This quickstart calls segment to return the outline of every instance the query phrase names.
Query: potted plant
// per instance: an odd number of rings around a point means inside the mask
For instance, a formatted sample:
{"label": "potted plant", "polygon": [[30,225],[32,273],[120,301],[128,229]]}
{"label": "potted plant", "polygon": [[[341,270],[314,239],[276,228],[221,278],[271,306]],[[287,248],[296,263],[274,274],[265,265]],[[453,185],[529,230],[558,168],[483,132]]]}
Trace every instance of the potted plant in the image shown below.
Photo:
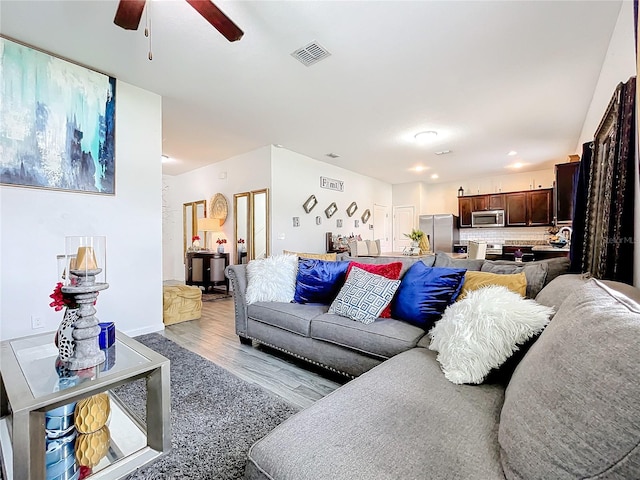
{"label": "potted plant", "polygon": [[418,247],[420,242],[424,236],[424,232],[421,231],[414,228],[409,234],[404,233],[404,236],[411,239],[411,246],[414,247]]}

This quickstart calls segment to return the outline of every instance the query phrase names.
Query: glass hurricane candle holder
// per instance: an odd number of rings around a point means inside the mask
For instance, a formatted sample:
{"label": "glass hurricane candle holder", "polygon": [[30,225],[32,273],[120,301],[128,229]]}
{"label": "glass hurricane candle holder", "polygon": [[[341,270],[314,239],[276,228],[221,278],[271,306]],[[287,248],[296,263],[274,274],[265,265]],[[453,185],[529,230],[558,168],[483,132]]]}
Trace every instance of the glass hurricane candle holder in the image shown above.
{"label": "glass hurricane candle holder", "polygon": [[106,236],[72,236],[65,239],[66,270],[62,292],[72,297],[74,303],[78,309],[77,313],[78,317],[73,326],[72,337],[75,343],[74,353],[68,361],[68,367],[72,370],[78,370],[88,368],[103,363],[105,359],[104,352],[99,349],[99,336],[100,332],[99,319],[95,316],[96,310],[94,306],[99,292],[110,287],[106,281]]}

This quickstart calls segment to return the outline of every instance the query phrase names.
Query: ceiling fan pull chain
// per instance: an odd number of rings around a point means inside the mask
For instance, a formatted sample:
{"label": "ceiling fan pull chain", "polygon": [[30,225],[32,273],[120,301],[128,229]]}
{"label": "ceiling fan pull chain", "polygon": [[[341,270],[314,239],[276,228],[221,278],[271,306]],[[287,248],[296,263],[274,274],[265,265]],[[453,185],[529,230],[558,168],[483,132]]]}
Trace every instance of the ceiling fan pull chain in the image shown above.
{"label": "ceiling fan pull chain", "polygon": [[152,2],[147,2],[145,14],[145,18],[146,24],[144,32],[145,36],[149,38],[149,49],[148,58],[151,62],[153,58],[152,51],[151,25],[151,16],[150,11]]}

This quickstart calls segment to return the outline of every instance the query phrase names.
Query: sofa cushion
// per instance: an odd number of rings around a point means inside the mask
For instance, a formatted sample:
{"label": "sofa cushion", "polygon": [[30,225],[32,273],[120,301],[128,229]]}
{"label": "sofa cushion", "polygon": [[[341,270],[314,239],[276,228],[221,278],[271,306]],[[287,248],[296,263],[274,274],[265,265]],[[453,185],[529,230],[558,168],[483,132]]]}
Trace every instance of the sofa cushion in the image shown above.
{"label": "sofa cushion", "polygon": [[329,313],[334,313],[365,324],[373,323],[389,305],[400,283],[400,280],[393,280],[380,275],[371,273],[355,266],[350,273],[340,291],[329,308]]}
{"label": "sofa cushion", "polygon": [[[347,278],[351,270],[354,266],[371,273],[377,274],[389,279],[396,280],[400,278],[400,274],[402,267],[402,262],[396,262],[380,264],[368,264],[355,262],[351,262],[347,270]],[[381,318],[391,318],[391,308],[389,303],[384,309],[380,315]]]}
{"label": "sofa cushion", "polygon": [[456,386],[447,381],[442,374],[432,352],[425,349],[412,349],[385,362],[343,386],[287,420],[251,447],[245,475],[246,479],[347,480],[361,479],[374,480],[463,479],[504,480],[500,464],[497,437],[499,414],[503,399],[503,389],[493,385],[471,386]]}
{"label": "sofa cushion", "polygon": [[455,259],[451,258],[448,254],[441,252],[437,252],[435,256],[435,261],[433,265],[435,267],[442,267],[464,269],[474,271],[480,271],[482,266],[485,261],[484,259]]}
{"label": "sofa cushion", "polygon": [[512,291],[503,286],[494,285],[470,292],[466,298],[448,307],[441,318],[428,333],[432,339],[429,349],[439,352],[437,359],[441,365],[446,378],[455,383],[470,383],[475,384],[483,382],[492,369],[500,367],[514,352],[518,347],[534,335],[542,331],[547,324],[553,309],[539,304],[530,299],[524,299],[521,294]]}
{"label": "sofa cushion", "polygon": [[426,329],[430,328],[433,323],[440,318],[446,307],[455,301],[461,289],[466,270],[462,269],[427,267],[423,262],[416,262],[407,272],[403,278],[395,298],[392,303],[392,318],[403,320]]}
{"label": "sofa cushion", "polygon": [[501,274],[484,272],[466,271],[461,291],[457,299],[458,302],[465,298],[469,292],[474,291],[487,286],[498,285],[503,286],[523,297],[525,296],[527,287],[527,279],[524,272],[513,274]]}
{"label": "sofa cushion", "polygon": [[508,479],[590,478],[638,478],[640,467],[640,367],[638,352],[640,341],[640,305],[596,280],[591,280],[573,291],[561,305],[555,317],[515,370],[507,389],[500,422],[499,437],[502,463]]}
{"label": "sofa cushion", "polygon": [[328,307],[324,305],[302,305],[293,303],[271,302],[258,302],[248,306],[247,313],[248,318],[255,321],[277,327],[304,336],[309,336],[311,319],[327,312]]}
{"label": "sofa cushion", "polygon": [[379,319],[368,325],[363,324],[335,314],[325,314],[314,318],[311,323],[310,337],[346,347],[378,358],[386,359],[412,348],[425,333],[423,329],[395,319]]}
{"label": "sofa cushion", "polygon": [[325,253],[321,254],[313,253],[295,252],[291,251],[283,250],[283,254],[294,255],[300,258],[313,259],[318,259],[326,261],[337,261],[337,253]]}
{"label": "sofa cushion", "polygon": [[325,261],[317,259],[306,259],[300,258],[298,261],[298,270],[296,278],[296,283],[294,301],[298,303],[316,303],[329,305],[334,299],[344,283],[346,272],[350,262],[346,261],[339,262],[335,261]]}
{"label": "sofa cushion", "polygon": [[497,274],[515,274],[524,272],[526,279],[526,295],[522,295],[534,299],[544,286],[547,278],[549,264],[541,262],[537,263],[521,263],[502,261],[484,261],[480,271]]}
{"label": "sofa cushion", "polygon": [[264,259],[256,259],[249,262],[247,266],[247,275],[248,283],[246,293],[246,300],[247,304],[263,301],[291,302],[294,298],[296,279],[297,265],[298,261],[296,256],[292,255],[275,255]]}

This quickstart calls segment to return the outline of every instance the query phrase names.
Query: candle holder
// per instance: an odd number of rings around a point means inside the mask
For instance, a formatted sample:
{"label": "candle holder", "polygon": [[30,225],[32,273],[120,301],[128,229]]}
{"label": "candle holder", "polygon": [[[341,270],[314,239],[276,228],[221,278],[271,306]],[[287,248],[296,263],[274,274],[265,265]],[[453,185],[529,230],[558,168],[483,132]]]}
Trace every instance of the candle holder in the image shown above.
{"label": "candle holder", "polygon": [[98,266],[100,257],[100,264],[106,266],[106,237],[66,237],[67,266],[65,278],[65,284],[62,288],[63,293],[73,298],[73,302],[78,308],[77,313],[78,317],[73,326],[72,337],[75,344],[74,353],[68,361],[68,367],[72,370],[79,370],[99,365],[105,361],[105,354],[99,347],[99,335],[101,330],[94,306],[99,292],[108,288],[109,284],[104,281],[96,281],[102,279],[106,279],[106,271]]}

